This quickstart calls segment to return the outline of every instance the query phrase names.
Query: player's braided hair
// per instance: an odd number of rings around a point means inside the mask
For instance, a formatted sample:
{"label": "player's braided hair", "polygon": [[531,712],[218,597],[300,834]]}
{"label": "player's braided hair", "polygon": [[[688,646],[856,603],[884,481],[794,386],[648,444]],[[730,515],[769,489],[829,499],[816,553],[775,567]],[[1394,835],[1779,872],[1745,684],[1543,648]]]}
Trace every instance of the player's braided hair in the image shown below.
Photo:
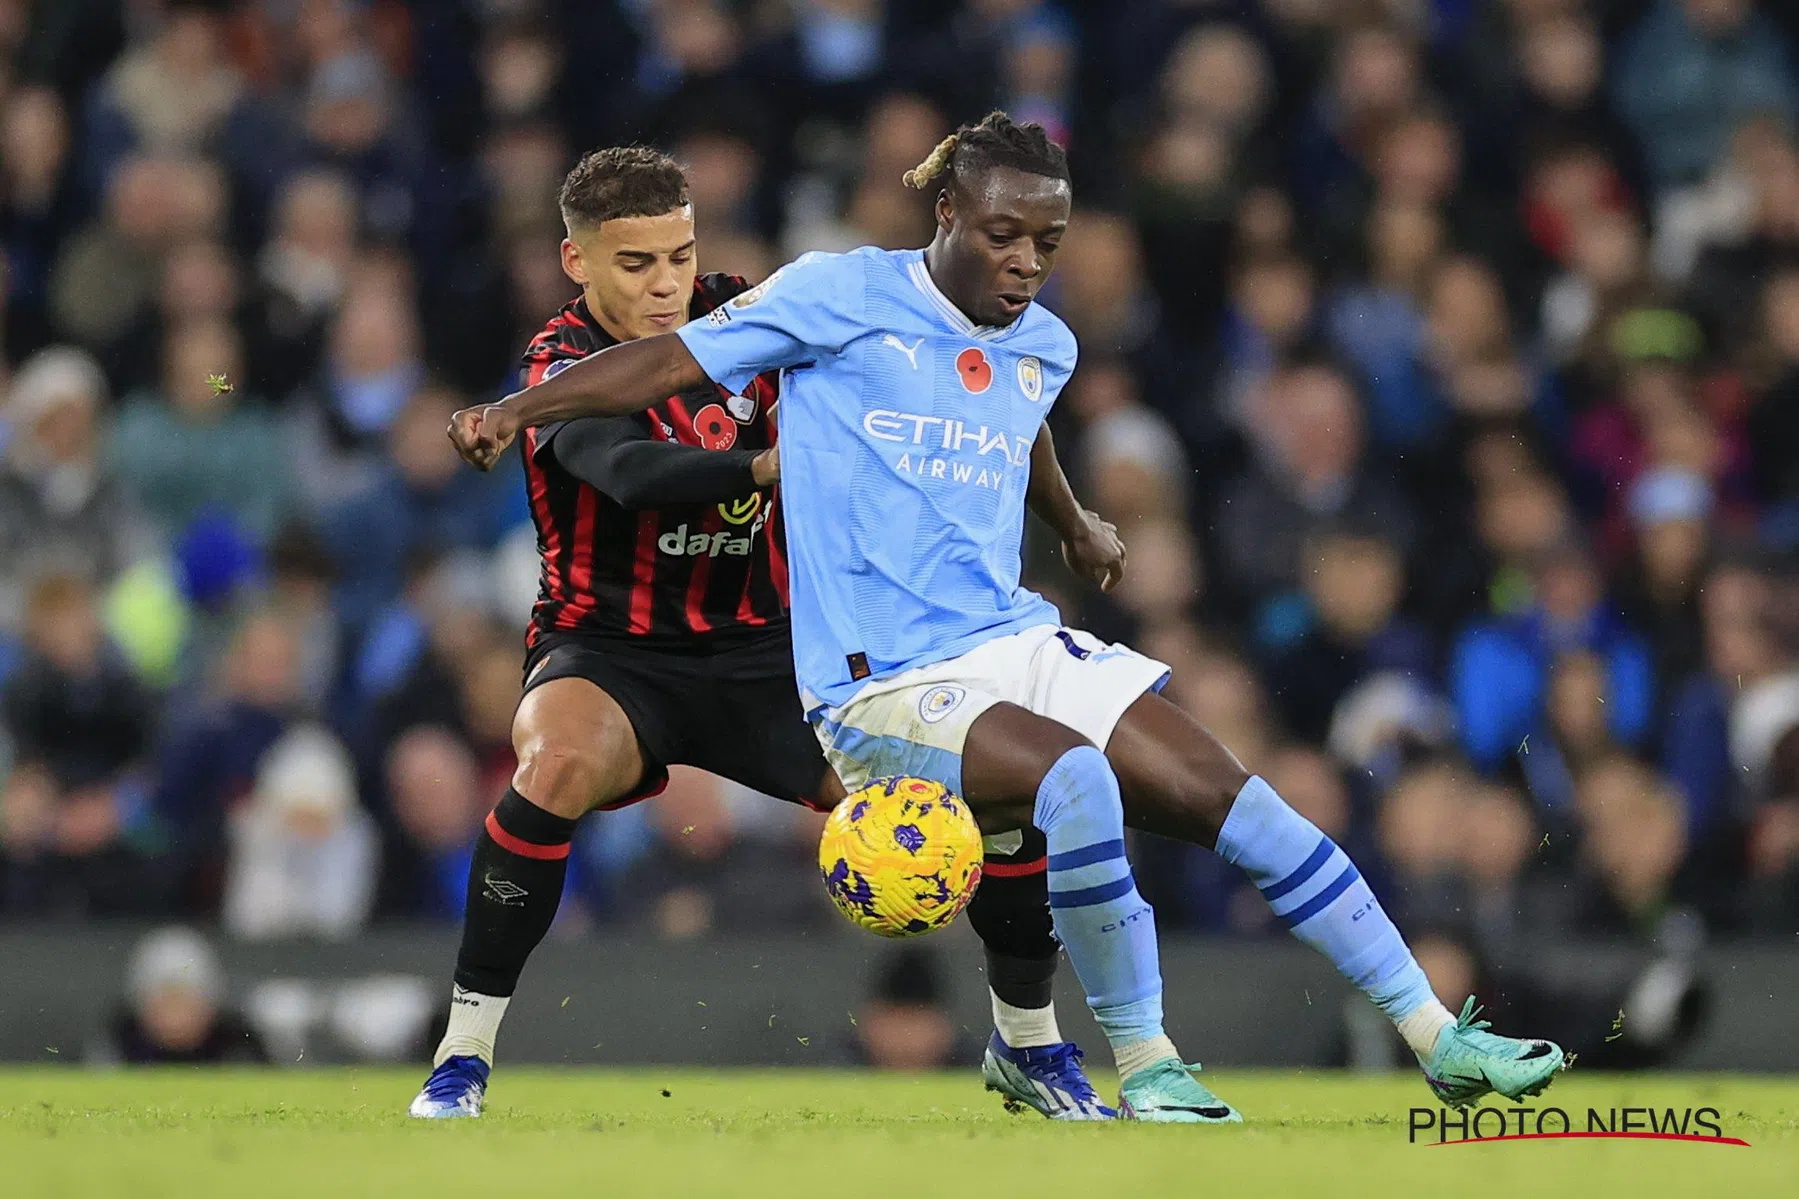
{"label": "player's braided hair", "polygon": [[1050,140],[1042,126],[1035,123],[1017,124],[1004,111],[994,110],[974,126],[964,125],[940,142],[920,164],[902,175],[904,185],[923,191],[944,175],[957,182],[994,166],[1004,166],[1065,181],[1070,179],[1065,151]]}
{"label": "player's braided hair", "polygon": [[557,199],[565,224],[570,230],[595,228],[606,220],[662,215],[690,203],[687,181],[680,165],[664,153],[646,146],[621,146],[598,150],[585,154],[565,178]]}

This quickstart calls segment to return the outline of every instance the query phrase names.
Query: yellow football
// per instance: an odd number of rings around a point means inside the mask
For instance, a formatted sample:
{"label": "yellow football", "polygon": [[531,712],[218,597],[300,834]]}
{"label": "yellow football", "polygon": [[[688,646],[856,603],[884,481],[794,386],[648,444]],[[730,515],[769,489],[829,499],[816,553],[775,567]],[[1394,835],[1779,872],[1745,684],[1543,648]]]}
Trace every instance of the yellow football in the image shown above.
{"label": "yellow football", "polygon": [[820,869],[833,902],[850,920],[866,930],[888,937],[916,936],[949,926],[971,899],[983,874],[982,836],[965,802],[939,783],[911,776],[878,779],[841,801],[827,819],[819,850]]}

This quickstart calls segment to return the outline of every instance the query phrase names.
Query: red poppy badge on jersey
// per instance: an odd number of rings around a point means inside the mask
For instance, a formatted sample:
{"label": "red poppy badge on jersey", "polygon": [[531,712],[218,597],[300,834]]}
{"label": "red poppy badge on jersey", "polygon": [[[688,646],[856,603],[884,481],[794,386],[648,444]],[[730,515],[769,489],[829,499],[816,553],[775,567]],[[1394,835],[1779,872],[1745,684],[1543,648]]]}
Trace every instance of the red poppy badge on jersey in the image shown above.
{"label": "red poppy badge on jersey", "polygon": [[984,351],[978,347],[968,347],[957,356],[956,365],[958,376],[965,389],[971,393],[978,394],[985,392],[991,384],[993,375],[992,368]]}
{"label": "red poppy badge on jersey", "polygon": [[693,426],[701,445],[708,450],[726,450],[734,445],[738,434],[737,425],[726,413],[725,409],[717,403],[709,403],[693,415]]}

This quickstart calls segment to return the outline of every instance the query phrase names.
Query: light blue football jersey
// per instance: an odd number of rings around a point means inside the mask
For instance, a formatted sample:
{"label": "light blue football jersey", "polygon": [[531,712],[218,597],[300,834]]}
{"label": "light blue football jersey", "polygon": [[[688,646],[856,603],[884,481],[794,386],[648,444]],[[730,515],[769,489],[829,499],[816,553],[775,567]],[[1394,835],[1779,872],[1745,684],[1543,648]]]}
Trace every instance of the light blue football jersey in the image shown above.
{"label": "light blue football jersey", "polygon": [[976,327],[935,287],[919,250],[892,252],[866,247],[846,254],[807,254],[678,333],[710,378],[735,392],[764,370],[783,370],[778,417],[796,671],[807,713],[846,702],[865,683],[960,655],[989,640],[1061,618],[1053,605],[1018,582],[1031,446],[1076,363],[1076,339],[1059,317],[1034,303],[1009,327]]}

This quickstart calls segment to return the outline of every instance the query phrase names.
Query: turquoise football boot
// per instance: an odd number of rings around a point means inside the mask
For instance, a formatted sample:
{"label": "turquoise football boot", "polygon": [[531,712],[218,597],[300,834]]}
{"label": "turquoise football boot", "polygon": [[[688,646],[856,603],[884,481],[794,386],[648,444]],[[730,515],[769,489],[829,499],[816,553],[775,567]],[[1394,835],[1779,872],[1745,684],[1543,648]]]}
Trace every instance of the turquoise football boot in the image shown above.
{"label": "turquoise football boot", "polygon": [[1456,1022],[1441,1032],[1430,1058],[1418,1057],[1429,1087],[1442,1102],[1456,1108],[1465,1107],[1492,1091],[1514,1101],[1543,1092],[1567,1062],[1562,1048],[1545,1040],[1508,1038],[1488,1032],[1489,1022],[1476,1019],[1481,1010],[1469,995]]}
{"label": "turquoise football boot", "polygon": [[1213,1093],[1195,1077],[1202,1068],[1198,1063],[1184,1064],[1176,1057],[1168,1057],[1128,1076],[1121,1083],[1119,1108],[1120,1118],[1145,1122],[1200,1124],[1242,1123],[1243,1117],[1233,1107]]}

